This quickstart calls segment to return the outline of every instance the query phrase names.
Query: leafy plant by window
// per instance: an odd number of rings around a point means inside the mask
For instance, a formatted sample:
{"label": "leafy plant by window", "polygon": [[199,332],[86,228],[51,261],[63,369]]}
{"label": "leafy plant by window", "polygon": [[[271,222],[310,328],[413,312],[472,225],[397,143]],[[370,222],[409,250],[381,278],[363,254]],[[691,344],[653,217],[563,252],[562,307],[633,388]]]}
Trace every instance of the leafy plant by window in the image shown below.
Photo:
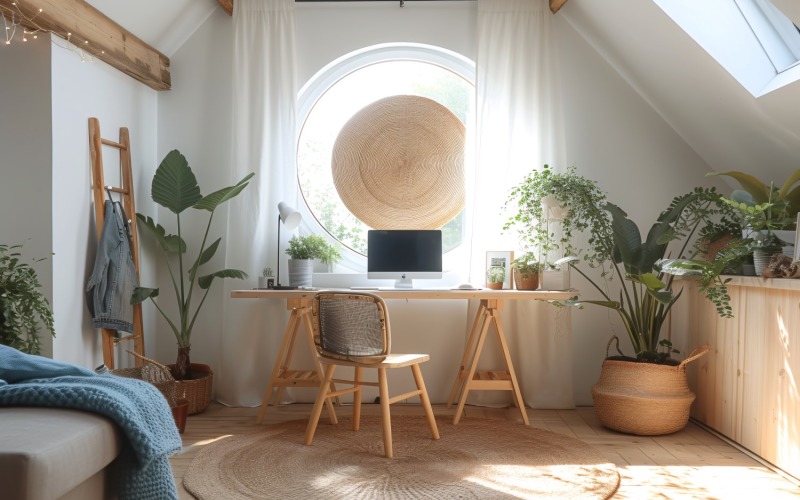
{"label": "leafy plant by window", "polygon": [[510,267],[519,271],[520,275],[525,276],[539,273],[543,266],[539,263],[535,254],[531,252],[526,252],[513,260]]}
{"label": "leafy plant by window", "polygon": [[800,169],[796,169],[779,189],[773,182],[768,184],[749,174],[736,171],[710,173],[709,176],[716,176],[720,175],[733,178],[739,183],[742,189],[733,191],[730,197],[732,200],[752,206],[767,204],[772,204],[765,211],[765,218],[773,223],[773,229],[790,229],[796,222],[797,215],[800,210],[800,186],[796,186],[800,180]]}
{"label": "leafy plant by window", "polygon": [[490,283],[500,283],[505,281],[506,272],[504,267],[500,266],[490,266],[487,272],[487,276]]}
{"label": "leafy plant by window", "polygon": [[[254,174],[250,173],[236,184],[203,196],[196,178],[184,156],[177,150],[171,150],[156,170],[151,184],[151,195],[154,202],[170,210],[176,217],[177,235],[168,234],[166,229],[149,217],[139,213],[136,214],[138,225],[143,233],[155,238],[163,252],[172,283],[178,310],[178,316],[171,318],[155,299],[159,294],[159,288],[135,288],[131,302],[135,304],[149,299],[167,322],[177,341],[178,353],[174,373],[176,379],[181,380],[186,378],[191,365],[189,356],[193,327],[214,280],[227,278],[246,279],[247,275],[244,271],[233,269],[223,269],[199,276],[202,266],[212,260],[223,238],[217,238],[213,243],[207,244],[209,232],[216,207],[237,196],[247,185]],[[182,234],[181,214],[189,208],[208,211],[208,221],[197,256],[187,269],[183,260],[188,248]],[[191,309],[196,284],[204,291],[199,303]],[[177,274],[174,268],[177,259]]]}
{"label": "leafy plant by window", "polygon": [[[611,244],[610,240],[611,228],[611,217],[603,208],[606,202],[606,196],[599,188],[596,182],[578,174],[575,167],[569,167],[565,173],[556,173],[547,164],[540,169],[533,170],[516,186],[512,189],[504,206],[504,211],[511,214],[502,230],[515,229],[524,250],[535,253],[538,248],[545,254],[551,251],[560,249],[566,255],[578,255],[582,253],[582,259],[592,267],[600,267],[610,259]],[[551,195],[568,212],[561,220],[561,237],[548,230],[546,222],[547,215],[541,201]],[[581,251],[573,246],[573,236],[583,232],[589,232],[588,247]]]}
{"label": "leafy plant by window", "polygon": [[0,244],[0,343],[30,354],[40,354],[40,342],[39,333],[42,328],[55,337],[53,316],[49,302],[40,290],[41,285],[36,272],[29,264],[20,260],[22,245],[12,245]]}
{"label": "leafy plant by window", "polygon": [[[748,251],[747,244],[740,240],[726,247],[711,260],[695,260],[697,251],[693,246],[694,237],[706,225],[715,221],[724,208],[722,197],[714,190],[698,188],[691,193],[674,198],[652,226],[644,239],[635,223],[629,219],[624,211],[614,204],[608,203],[604,207],[612,217],[611,233],[597,240],[610,245],[606,252],[610,257],[610,272],[620,278],[621,289],[618,300],[578,266],[578,259],[574,257],[563,258],[561,263],[568,263],[602,295],[602,300],[583,299],[566,301],[561,304],[577,306],[591,304],[609,308],[618,313],[628,334],[638,360],[656,363],[670,363],[671,348],[667,347],[661,338],[661,331],[669,312],[683,292],[673,290],[674,275],[699,275],[701,293],[714,304],[719,315],[731,318],[732,310],[724,279],[720,275],[734,260],[742,258]],[[678,247],[675,258],[667,259],[671,252],[670,245],[673,241]]]}
{"label": "leafy plant by window", "polygon": [[318,259],[325,264],[333,264],[341,259],[340,251],[337,246],[328,244],[326,240],[322,235],[313,234],[305,236],[292,236],[289,241],[289,246],[284,252],[293,259]]}

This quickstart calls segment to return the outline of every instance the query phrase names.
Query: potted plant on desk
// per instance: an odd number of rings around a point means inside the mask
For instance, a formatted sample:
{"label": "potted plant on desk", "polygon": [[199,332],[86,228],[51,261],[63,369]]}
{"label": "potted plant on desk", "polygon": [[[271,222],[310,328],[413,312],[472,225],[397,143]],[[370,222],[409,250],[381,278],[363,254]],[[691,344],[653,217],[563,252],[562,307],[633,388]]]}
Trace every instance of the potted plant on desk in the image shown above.
{"label": "potted plant on desk", "polygon": [[313,234],[304,236],[293,236],[289,241],[289,246],[285,252],[290,258],[288,263],[289,273],[289,282],[291,287],[312,286],[313,264],[313,259],[317,259],[326,264],[332,264],[341,258],[337,247],[329,244],[322,235]]}
{"label": "potted plant on desk", "polygon": [[513,272],[515,288],[519,290],[536,290],[539,285],[539,275],[542,268],[541,264],[537,261],[536,256],[531,252],[526,252],[512,261],[511,266]]}
{"label": "potted plant on desk", "polygon": [[[178,150],[171,150],[157,168],[152,181],[151,194],[153,201],[169,210],[176,215],[177,234],[168,234],[167,230],[150,217],[137,213],[137,221],[142,233],[154,238],[163,252],[177,304],[177,314],[173,319],[155,298],[159,296],[159,288],[138,287],[134,291],[131,303],[140,303],[149,299],[166,321],[177,341],[178,353],[175,365],[171,367],[174,378],[180,382],[186,380],[182,388],[190,402],[189,415],[206,409],[210,401],[212,371],[207,365],[190,363],[191,335],[201,308],[215,279],[223,278],[247,279],[245,271],[234,269],[222,269],[205,274],[201,274],[204,265],[212,260],[221,242],[221,237],[209,244],[207,240],[215,210],[223,203],[237,196],[247,185],[253,173],[249,174],[236,184],[203,196],[195,176],[186,159]],[[187,246],[182,233],[181,214],[189,208],[208,212],[208,220],[198,252],[192,261],[184,262]],[[196,306],[192,307],[196,284],[202,296]]]}

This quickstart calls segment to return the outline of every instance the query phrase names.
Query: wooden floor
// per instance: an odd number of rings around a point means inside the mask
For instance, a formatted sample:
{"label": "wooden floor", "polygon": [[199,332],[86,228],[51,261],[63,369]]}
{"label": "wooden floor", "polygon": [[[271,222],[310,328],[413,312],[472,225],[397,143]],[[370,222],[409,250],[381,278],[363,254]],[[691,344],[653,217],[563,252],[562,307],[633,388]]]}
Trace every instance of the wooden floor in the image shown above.
{"label": "wooden floor", "polygon": [[[750,499],[769,500],[781,498],[800,499],[800,482],[775,472],[691,422],[684,430],[668,436],[654,437],[631,436],[607,430],[597,423],[592,408],[579,408],[575,410],[528,410],[531,425],[580,439],[602,451],[619,469],[622,484],[613,499]],[[270,424],[295,419],[307,419],[311,409],[309,404],[295,404],[269,409],[266,423],[261,426],[254,424],[258,408],[231,408],[214,403],[202,414],[189,417],[183,439],[184,449],[170,459],[181,500],[194,498],[182,488],[182,478],[192,459],[203,445],[221,436],[257,432]],[[487,418],[508,421],[507,425],[523,425],[517,408],[497,409],[467,406],[463,418]],[[421,414],[418,405],[392,405],[392,415]],[[379,415],[379,405],[363,405],[363,415]],[[436,415],[452,415],[454,410],[441,405],[433,405]],[[337,408],[337,414],[350,415],[350,406]]]}

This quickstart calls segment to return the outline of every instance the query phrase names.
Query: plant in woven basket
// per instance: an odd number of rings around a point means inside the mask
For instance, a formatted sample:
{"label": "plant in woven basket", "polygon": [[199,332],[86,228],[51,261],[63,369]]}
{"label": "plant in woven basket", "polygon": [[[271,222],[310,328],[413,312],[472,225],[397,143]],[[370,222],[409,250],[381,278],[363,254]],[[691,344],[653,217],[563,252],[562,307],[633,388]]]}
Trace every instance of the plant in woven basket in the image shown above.
{"label": "plant in woven basket", "polygon": [[42,327],[55,337],[53,317],[49,302],[40,290],[41,286],[36,272],[31,266],[20,260],[22,245],[10,245],[0,244],[0,343],[30,354],[40,354],[39,330]]}
{"label": "plant in woven basket", "polygon": [[[191,334],[201,308],[215,278],[247,279],[245,271],[234,269],[223,269],[204,274],[203,268],[214,256],[221,242],[219,237],[209,245],[208,236],[215,210],[223,203],[237,196],[247,185],[254,174],[250,173],[236,184],[203,196],[195,176],[186,159],[178,150],[171,150],[157,168],[152,181],[151,192],[152,200],[176,214],[177,235],[168,234],[167,230],[150,217],[137,213],[137,223],[143,234],[148,234],[156,240],[163,251],[167,267],[169,271],[178,308],[177,317],[171,318],[155,299],[159,294],[159,288],[135,288],[131,303],[140,303],[147,299],[151,301],[169,325],[177,340],[178,352],[174,375],[177,380],[184,380],[190,367]],[[181,213],[190,208],[208,212],[208,220],[198,252],[193,260],[184,262],[188,247],[182,236]],[[195,285],[202,291],[202,296],[193,308]]]}
{"label": "plant in woven basket", "polygon": [[724,317],[732,317],[729,294],[720,273],[749,252],[748,245],[741,240],[735,241],[720,251],[710,260],[696,259],[698,251],[693,245],[695,236],[706,225],[717,220],[725,204],[715,189],[696,188],[693,192],[675,197],[667,208],[660,215],[643,240],[639,229],[621,208],[611,203],[605,204],[605,209],[612,216],[611,233],[597,235],[597,243],[608,246],[603,252],[611,257],[609,263],[612,275],[620,279],[619,299],[612,297],[605,283],[598,283],[577,265],[579,261],[576,257],[563,258],[559,263],[568,263],[602,295],[603,300],[584,299],[564,301],[563,305],[579,306],[590,304],[610,308],[619,314],[634,349],[636,360],[655,363],[677,364],[670,357],[674,350],[669,342],[661,338],[661,331],[670,310],[681,295],[682,290],[673,290],[675,275],[699,276],[700,292],[715,304],[718,314]]}

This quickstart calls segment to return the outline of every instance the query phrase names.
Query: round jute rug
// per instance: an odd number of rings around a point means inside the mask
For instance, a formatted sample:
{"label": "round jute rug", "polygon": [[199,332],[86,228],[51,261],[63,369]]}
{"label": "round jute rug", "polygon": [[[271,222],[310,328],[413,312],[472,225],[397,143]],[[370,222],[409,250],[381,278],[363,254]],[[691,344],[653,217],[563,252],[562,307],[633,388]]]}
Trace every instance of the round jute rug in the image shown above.
{"label": "round jute rug", "polygon": [[184,477],[184,487],[199,499],[422,499],[569,498],[609,498],[620,484],[617,469],[599,451],[576,439],[512,422],[470,418],[454,426],[449,419],[437,419],[441,440],[432,440],[424,417],[392,416],[394,459],[384,458],[379,417],[362,417],[361,431],[353,431],[350,419],[340,419],[339,425],[319,424],[312,446],[303,445],[306,420],[297,420],[265,427],[261,432],[227,437],[205,446],[192,461]]}

